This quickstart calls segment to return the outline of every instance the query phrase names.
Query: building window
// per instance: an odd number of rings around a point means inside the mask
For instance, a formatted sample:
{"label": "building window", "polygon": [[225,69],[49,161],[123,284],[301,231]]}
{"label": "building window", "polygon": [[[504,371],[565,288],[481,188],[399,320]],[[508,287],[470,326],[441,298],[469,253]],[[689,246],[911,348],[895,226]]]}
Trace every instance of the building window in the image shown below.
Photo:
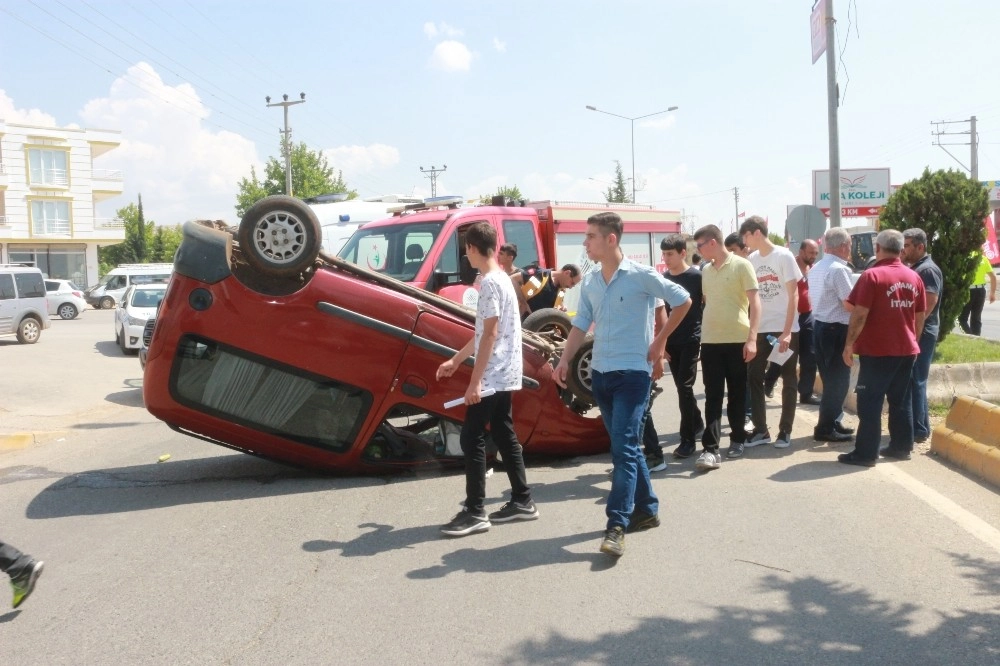
{"label": "building window", "polygon": [[51,279],[65,279],[73,281],[78,287],[85,289],[88,285],[87,279],[86,244],[60,244],[34,245],[11,243],[8,247],[8,258],[11,263],[24,263],[36,266]]}
{"label": "building window", "polygon": [[69,201],[31,201],[31,223],[32,235],[70,235],[69,209]]}
{"label": "building window", "polygon": [[30,185],[45,185],[63,187],[67,187],[69,183],[67,167],[67,152],[63,150],[29,149]]}

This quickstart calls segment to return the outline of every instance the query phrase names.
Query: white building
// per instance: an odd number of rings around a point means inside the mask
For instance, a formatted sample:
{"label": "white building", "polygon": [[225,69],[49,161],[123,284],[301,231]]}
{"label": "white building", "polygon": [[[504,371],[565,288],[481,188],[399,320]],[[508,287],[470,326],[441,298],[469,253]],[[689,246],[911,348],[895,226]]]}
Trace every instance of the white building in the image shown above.
{"label": "white building", "polygon": [[32,263],[52,278],[73,280],[81,289],[97,283],[98,275],[97,247],[121,243],[125,239],[124,223],[119,219],[96,217],[97,202],[123,194],[124,187],[122,171],[96,168],[95,160],[121,144],[119,131],[41,127],[8,123],[0,119],[0,263]]}

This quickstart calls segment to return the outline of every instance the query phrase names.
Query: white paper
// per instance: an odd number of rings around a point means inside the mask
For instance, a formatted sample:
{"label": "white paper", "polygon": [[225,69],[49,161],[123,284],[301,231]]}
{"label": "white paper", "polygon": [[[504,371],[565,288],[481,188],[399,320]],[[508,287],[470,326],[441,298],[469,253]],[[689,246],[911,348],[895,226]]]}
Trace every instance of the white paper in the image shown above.
{"label": "white paper", "polygon": [[791,357],[794,352],[790,347],[784,352],[779,352],[779,344],[773,344],[771,352],[767,360],[778,365],[782,365]]}
{"label": "white paper", "polygon": [[[465,400],[464,396],[443,403],[445,409],[453,408],[464,404]],[[496,391],[492,388],[481,390],[481,397],[486,397],[494,395]]]}

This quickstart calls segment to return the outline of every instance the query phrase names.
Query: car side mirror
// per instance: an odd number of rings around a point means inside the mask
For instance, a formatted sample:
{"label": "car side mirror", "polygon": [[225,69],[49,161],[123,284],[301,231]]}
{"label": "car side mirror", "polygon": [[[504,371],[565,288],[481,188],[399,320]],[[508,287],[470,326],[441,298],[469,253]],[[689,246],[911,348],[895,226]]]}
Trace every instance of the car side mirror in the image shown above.
{"label": "car side mirror", "polygon": [[468,259],[467,255],[463,255],[460,259],[460,280],[461,284],[468,285],[473,285],[478,274],[478,270],[472,267]]}

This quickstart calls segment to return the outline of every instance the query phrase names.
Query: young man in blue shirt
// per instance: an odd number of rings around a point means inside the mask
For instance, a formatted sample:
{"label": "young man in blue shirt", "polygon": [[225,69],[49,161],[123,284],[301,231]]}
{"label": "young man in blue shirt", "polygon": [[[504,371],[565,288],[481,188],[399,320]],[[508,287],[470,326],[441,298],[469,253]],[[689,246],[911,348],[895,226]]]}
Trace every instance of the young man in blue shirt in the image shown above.
{"label": "young man in blue shirt", "polygon": [[[624,553],[624,533],[649,529],[659,525],[658,500],[652,488],[648,469],[639,445],[641,422],[650,393],[652,363],[661,363],[667,339],[690,309],[691,301],[686,290],[662,277],[653,268],[635,263],[625,257],[620,246],[623,229],[621,218],[610,211],[589,217],[584,246],[589,259],[600,264],[600,270],[588,273],[582,282],[581,297],[566,345],[552,378],[565,388],[569,362],[582,342],[588,329],[594,324],[593,393],[610,436],[613,466],[612,487],[607,502],[607,527],[600,551],[616,557]],[[663,300],[672,308],[666,322],[653,339],[654,311],[657,297]]]}

